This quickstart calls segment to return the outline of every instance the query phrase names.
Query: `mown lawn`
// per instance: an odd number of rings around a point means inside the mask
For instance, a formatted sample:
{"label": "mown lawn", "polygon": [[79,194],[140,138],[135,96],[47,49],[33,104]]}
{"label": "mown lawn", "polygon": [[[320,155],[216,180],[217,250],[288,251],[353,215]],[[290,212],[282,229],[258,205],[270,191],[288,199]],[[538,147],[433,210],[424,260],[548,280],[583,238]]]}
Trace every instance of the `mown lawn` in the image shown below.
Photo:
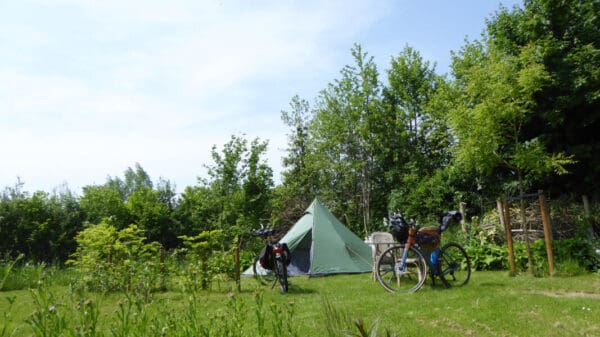
{"label": "mown lawn", "polygon": [[171,291],[152,294],[148,299],[122,294],[102,294],[85,293],[63,286],[54,286],[42,291],[0,291],[0,336],[29,336],[62,332],[66,335],[109,336],[160,335],[167,336],[206,335],[256,336],[265,335],[294,336],[344,336],[342,330],[356,335],[359,331],[351,322],[360,318],[367,328],[376,325],[378,336],[384,336],[387,328],[391,335],[404,336],[600,336],[600,277],[599,273],[573,277],[534,278],[527,276],[509,277],[506,272],[475,272],[467,287],[447,289],[432,286],[429,281],[421,290],[412,294],[392,294],[385,291],[369,274],[336,276],[316,278],[293,278],[289,293],[282,296],[278,290],[266,287],[258,288],[252,279],[243,279],[242,293],[230,292],[234,284],[221,284],[219,289],[194,293]]}

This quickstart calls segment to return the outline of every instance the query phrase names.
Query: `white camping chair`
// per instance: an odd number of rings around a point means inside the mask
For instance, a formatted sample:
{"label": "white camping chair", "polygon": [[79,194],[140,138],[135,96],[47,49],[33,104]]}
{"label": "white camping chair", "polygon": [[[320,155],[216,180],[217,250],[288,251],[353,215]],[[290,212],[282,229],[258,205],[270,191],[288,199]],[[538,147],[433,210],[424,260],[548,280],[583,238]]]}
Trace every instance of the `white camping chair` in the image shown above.
{"label": "white camping chair", "polygon": [[385,250],[394,245],[394,240],[392,234],[387,232],[373,232],[369,238],[369,243],[372,248],[373,265],[372,272],[373,280],[376,280],[377,264],[377,259]]}

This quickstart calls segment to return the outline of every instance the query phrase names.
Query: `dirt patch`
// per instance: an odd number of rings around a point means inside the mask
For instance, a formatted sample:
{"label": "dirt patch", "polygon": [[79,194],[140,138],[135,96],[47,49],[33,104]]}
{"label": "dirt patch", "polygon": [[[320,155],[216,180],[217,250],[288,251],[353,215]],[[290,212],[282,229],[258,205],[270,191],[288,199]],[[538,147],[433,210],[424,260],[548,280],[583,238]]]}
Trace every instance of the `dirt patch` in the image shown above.
{"label": "dirt patch", "polygon": [[600,300],[600,294],[595,293],[577,292],[565,292],[545,291],[534,290],[526,292],[529,294],[540,295],[557,298],[578,298],[595,299]]}

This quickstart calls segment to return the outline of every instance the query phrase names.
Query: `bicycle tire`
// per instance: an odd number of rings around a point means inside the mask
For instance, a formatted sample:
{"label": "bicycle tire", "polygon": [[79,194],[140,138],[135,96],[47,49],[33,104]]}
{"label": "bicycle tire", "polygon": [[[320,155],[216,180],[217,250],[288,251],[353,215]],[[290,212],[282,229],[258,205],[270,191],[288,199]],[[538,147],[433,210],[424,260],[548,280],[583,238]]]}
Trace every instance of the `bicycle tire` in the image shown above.
{"label": "bicycle tire", "polygon": [[283,293],[287,293],[289,285],[288,283],[287,274],[287,269],[283,261],[277,260],[276,261],[276,267],[275,265],[276,271],[276,275],[275,275],[279,282],[281,292]]}
{"label": "bicycle tire", "polygon": [[440,272],[439,275],[442,281],[446,286],[455,287],[459,287],[467,284],[471,275],[471,262],[466,252],[462,246],[456,243],[451,242],[443,246],[438,259],[438,263]]}
{"label": "bicycle tire", "polygon": [[397,270],[398,265],[401,261],[404,250],[404,246],[398,245],[387,249],[378,257],[377,262],[376,277],[379,282],[387,291],[392,292],[407,293],[414,292],[421,288],[425,282],[427,274],[427,263],[422,253],[416,247],[411,247],[407,253],[406,267],[405,270],[399,273]]}
{"label": "bicycle tire", "polygon": [[262,268],[262,267],[259,262],[259,257],[257,256],[254,260],[252,268],[253,268],[253,275],[254,279],[258,281],[259,283],[263,285],[267,285],[273,283],[275,279],[275,275],[273,271]]}

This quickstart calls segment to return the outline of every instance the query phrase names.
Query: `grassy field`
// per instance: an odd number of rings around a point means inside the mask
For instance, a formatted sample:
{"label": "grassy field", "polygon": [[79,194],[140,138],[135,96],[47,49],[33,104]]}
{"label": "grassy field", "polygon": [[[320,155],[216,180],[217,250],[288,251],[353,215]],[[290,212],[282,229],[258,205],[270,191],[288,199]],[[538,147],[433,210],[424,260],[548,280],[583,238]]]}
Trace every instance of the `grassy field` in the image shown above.
{"label": "grassy field", "polygon": [[421,290],[412,294],[392,294],[387,292],[367,274],[345,275],[317,278],[292,278],[289,294],[281,295],[277,289],[259,288],[252,279],[244,279],[241,293],[228,291],[234,284],[221,284],[219,289],[189,293],[172,291],[153,294],[147,298],[119,293],[104,295],[84,292],[65,286],[41,287],[37,290],[0,291],[0,337],[11,336],[161,336],[360,336],[354,320],[362,320],[364,328],[372,330],[370,336],[386,336],[386,329],[390,336],[600,336],[600,277],[599,273],[567,278],[534,278],[526,276],[509,277],[506,272],[476,272],[468,285],[462,288],[445,289],[431,286],[429,281]]}

